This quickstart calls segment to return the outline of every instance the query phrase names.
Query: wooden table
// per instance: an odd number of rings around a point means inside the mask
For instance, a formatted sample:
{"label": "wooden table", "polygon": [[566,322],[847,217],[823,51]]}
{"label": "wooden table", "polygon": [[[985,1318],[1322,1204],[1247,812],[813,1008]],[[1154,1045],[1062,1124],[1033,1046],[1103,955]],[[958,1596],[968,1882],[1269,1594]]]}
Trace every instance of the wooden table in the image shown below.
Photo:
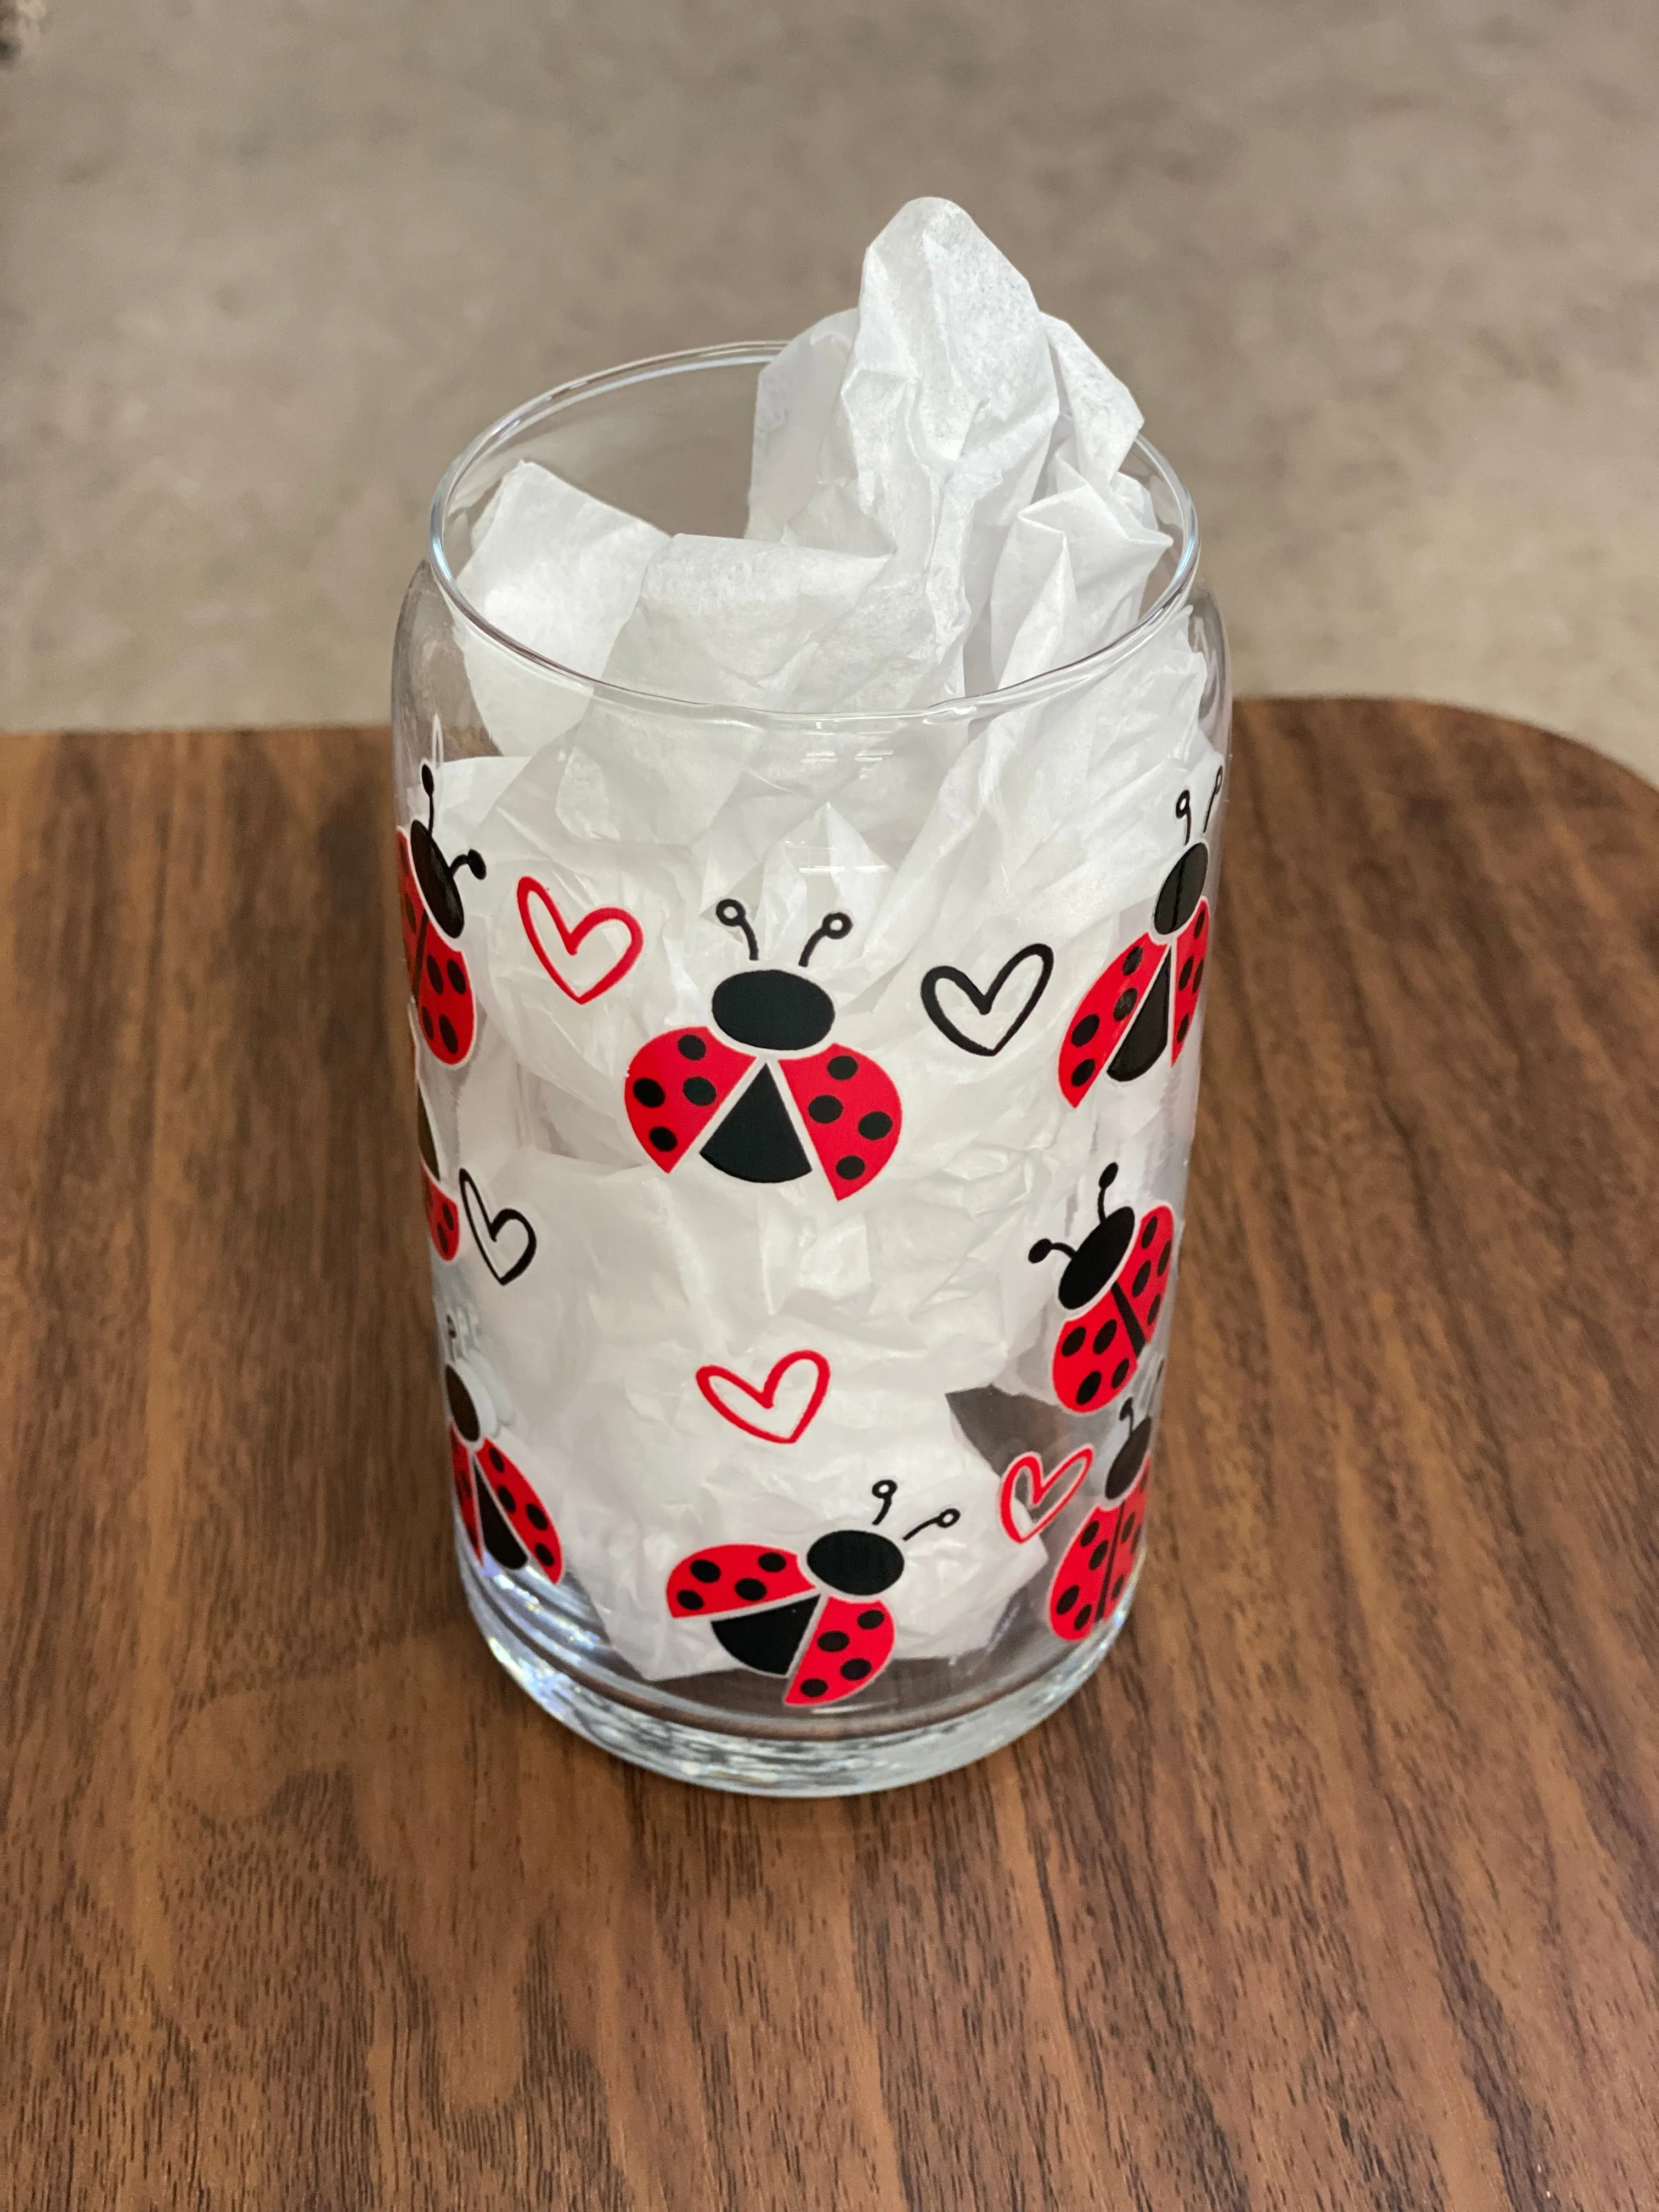
{"label": "wooden table", "polygon": [[20,2208],[926,2208],[1652,2212],[1659,2188],[1659,793],[1571,744],[1468,714],[1382,703],[1303,702],[1242,708],[1206,1082],[1146,1586],[1118,1653],[1066,1711],[984,1765],[884,1800],[776,1805],[702,1795],[616,1765],[548,1722],[495,1667],[465,1614],[453,1573],[410,1119],[383,732],[328,731],[3,741],[0,1281],[4,1326],[0,1740],[0,2198]]}

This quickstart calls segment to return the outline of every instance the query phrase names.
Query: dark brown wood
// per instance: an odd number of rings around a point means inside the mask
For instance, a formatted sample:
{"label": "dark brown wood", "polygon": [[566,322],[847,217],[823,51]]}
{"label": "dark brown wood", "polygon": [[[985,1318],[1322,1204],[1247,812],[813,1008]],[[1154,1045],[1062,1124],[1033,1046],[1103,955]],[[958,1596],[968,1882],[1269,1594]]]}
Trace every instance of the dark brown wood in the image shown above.
{"label": "dark brown wood", "polygon": [[1206,1082],[1147,1583],[1119,1651],[1068,1710],[983,1766],[882,1801],[780,1806],[706,1796],[624,1769],[547,1722],[489,1661],[454,1586],[409,1109],[383,732],[321,732],[5,740],[0,869],[9,947],[0,974],[0,2198],[33,2212],[117,2207],[1039,2208],[1649,2212],[1659,2183],[1659,795],[1594,756],[1530,729],[1439,708],[1325,701],[1242,708]]}

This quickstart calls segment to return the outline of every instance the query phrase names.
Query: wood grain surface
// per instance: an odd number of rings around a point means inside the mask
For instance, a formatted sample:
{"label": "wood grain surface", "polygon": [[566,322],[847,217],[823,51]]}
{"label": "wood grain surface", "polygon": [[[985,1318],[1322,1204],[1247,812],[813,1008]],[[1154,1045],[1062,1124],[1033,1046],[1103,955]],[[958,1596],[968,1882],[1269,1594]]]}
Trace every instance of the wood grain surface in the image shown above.
{"label": "wood grain surface", "polygon": [[1326,701],[1242,708],[1202,1109],[1146,1583],[1119,1650],[1067,1710],[984,1765],[883,1800],[776,1805],[702,1795],[614,1764],[544,1719],[489,1660],[455,1585],[404,1039],[382,732],[8,738],[0,748],[0,2202],[22,2208],[916,2208],[1651,2212],[1659,2188],[1659,792],[1543,733],[1445,709]]}

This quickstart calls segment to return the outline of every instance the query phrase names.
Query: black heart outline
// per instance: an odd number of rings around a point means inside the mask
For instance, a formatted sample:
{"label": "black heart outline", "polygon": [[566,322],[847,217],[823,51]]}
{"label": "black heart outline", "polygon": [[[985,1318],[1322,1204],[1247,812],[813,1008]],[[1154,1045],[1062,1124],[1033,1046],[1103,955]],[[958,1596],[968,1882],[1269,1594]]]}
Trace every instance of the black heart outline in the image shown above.
{"label": "black heart outline", "polygon": [[[983,994],[961,969],[945,964],[929,970],[921,982],[921,995],[924,1009],[935,1027],[955,1046],[976,1056],[993,1057],[1000,1054],[1025,1023],[1044,994],[1054,971],[1054,956],[1051,946],[1037,941],[1021,948],[1006,963]],[[1002,988],[1014,969],[1036,955],[1042,963],[1041,975],[1025,1005],[1000,1039],[994,1046],[978,1042],[964,1036],[945,1012],[939,1003],[939,985],[949,979],[968,996],[982,1016],[990,1014]]]}
{"label": "black heart outline", "polygon": [[[506,1206],[492,1217],[478,1185],[465,1167],[459,1171],[459,1182],[464,1212],[475,1243],[494,1279],[503,1288],[513,1282],[530,1267],[538,1245],[535,1229],[526,1216],[514,1207]],[[527,1241],[521,1258],[503,1274],[496,1269],[491,1249],[503,1225],[515,1221],[524,1228]],[[477,1214],[483,1216],[483,1231],[479,1231]]]}

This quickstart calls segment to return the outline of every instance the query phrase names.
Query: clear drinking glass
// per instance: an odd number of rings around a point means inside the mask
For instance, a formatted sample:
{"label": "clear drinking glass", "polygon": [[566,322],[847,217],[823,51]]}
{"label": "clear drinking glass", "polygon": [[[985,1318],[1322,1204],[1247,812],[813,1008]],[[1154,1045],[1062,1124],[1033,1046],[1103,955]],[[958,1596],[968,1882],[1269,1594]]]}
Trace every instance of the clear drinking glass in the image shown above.
{"label": "clear drinking glass", "polygon": [[1144,441],[1127,461],[1170,540],[1132,630],[1082,660],[1004,690],[908,712],[785,715],[631,692],[542,658],[484,620],[458,582],[503,477],[525,459],[663,531],[742,534],[757,379],[777,348],[756,343],[650,361],[563,386],[495,423],[447,472],[399,624],[392,688],[399,877],[434,1304],[464,1589],[494,1654],[546,1710],[592,1741],[664,1773],[741,1790],[809,1796],[899,1785],[975,1759],[1038,1723],[1085,1681],[1116,1638],[1136,1589],[1194,1120],[1231,720],[1225,646],[1186,489]]}

